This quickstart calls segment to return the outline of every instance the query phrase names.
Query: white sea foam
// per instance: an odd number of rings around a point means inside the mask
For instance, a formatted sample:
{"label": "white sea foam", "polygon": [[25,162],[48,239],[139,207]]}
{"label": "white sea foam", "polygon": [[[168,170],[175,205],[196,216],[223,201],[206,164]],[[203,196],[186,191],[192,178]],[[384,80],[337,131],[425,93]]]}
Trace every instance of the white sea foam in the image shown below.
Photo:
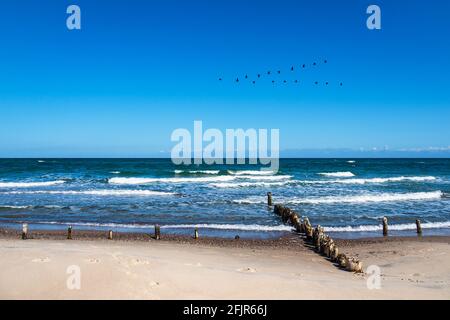
{"label": "white sea foam", "polygon": [[266,202],[266,198],[254,196],[255,197],[250,197],[242,199],[236,199],[232,201],[233,203],[242,204],[257,204],[264,203]]}
{"label": "white sea foam", "polygon": [[[382,230],[382,225],[361,225],[359,226],[332,227],[324,227],[325,231],[330,232],[367,232],[378,231]],[[438,222],[422,223],[421,225],[423,229],[444,228],[450,228],[450,220],[445,222]],[[389,225],[389,230],[399,231],[408,230],[416,230],[416,223],[411,223],[409,224],[399,224]]]}
{"label": "white sea foam", "polygon": [[330,177],[352,177],[355,175],[351,172],[347,172],[349,171],[345,172],[331,172],[317,173],[320,175]]}
{"label": "white sea foam", "polygon": [[299,180],[295,182],[307,184],[357,184],[378,183],[398,182],[407,181],[415,182],[434,181],[438,178],[431,176],[413,176],[409,177],[405,176],[398,177],[376,178],[356,178],[333,180]]}
{"label": "white sea foam", "polygon": [[112,171],[109,173],[114,174],[120,174],[120,171]]}
{"label": "white sea foam", "polygon": [[282,186],[287,184],[288,182],[286,181],[284,182],[243,182],[217,183],[213,183],[209,184],[209,186],[219,188],[232,188],[251,187],[263,187],[278,186]]}
{"label": "white sea foam", "polygon": [[187,171],[183,170],[174,170],[174,173],[179,174],[187,172],[187,173],[192,174],[205,174],[216,175],[220,173],[220,170],[191,170]]}
{"label": "white sea foam", "polygon": [[252,170],[234,171],[228,170],[228,173],[232,175],[273,175],[274,173],[273,171],[265,170]]}
{"label": "white sea foam", "polygon": [[0,205],[0,208],[13,209],[26,209],[31,207],[33,206],[22,206],[6,205]]}
{"label": "white sea foam", "polygon": [[350,161],[347,161],[347,163],[351,163],[352,164],[356,162],[357,161],[352,160],[348,160]]}
{"label": "white sea foam", "polygon": [[175,193],[146,190],[122,190],[107,189],[103,190],[89,190],[79,191],[63,190],[59,191],[53,190],[47,190],[25,191],[16,191],[4,192],[7,194],[39,194],[62,195],[84,195],[107,196],[168,196],[175,195]]}
{"label": "white sea foam", "polygon": [[290,175],[282,175],[264,176],[265,175],[259,176],[245,175],[241,175],[236,177],[238,179],[244,179],[262,181],[274,181],[287,180],[292,178],[292,176]]}
{"label": "white sea foam", "polygon": [[331,196],[327,197],[307,198],[296,198],[286,199],[286,202],[292,203],[321,204],[346,203],[359,203],[382,202],[416,201],[417,200],[429,200],[440,199],[443,194],[441,191],[436,191],[432,192],[403,193],[392,193],[370,194],[351,196]]}
{"label": "white sea foam", "polygon": [[165,178],[131,178],[133,177],[127,178],[111,178],[107,181],[111,184],[128,185],[138,185],[154,183],[199,183],[218,182],[222,182],[231,181],[235,179],[235,177],[229,176],[215,176],[213,177],[187,177]]}
{"label": "white sea foam", "polygon": [[62,180],[58,180],[56,181],[36,182],[0,182],[0,188],[19,188],[36,187],[40,187],[51,186],[65,183],[66,182]]}
{"label": "white sea foam", "polygon": [[42,160],[38,160],[37,162],[40,163],[44,163],[46,161]]}
{"label": "white sea foam", "polygon": [[[253,231],[263,231],[267,232],[274,231],[290,231],[294,229],[289,226],[283,225],[279,225],[273,226],[252,224],[248,225],[242,224],[178,224],[176,225],[161,225],[160,228],[163,229],[192,229],[197,228],[221,230],[230,230]],[[86,226],[84,227],[102,227],[119,228],[142,229],[153,229],[155,225],[149,224],[131,224],[109,223],[88,223],[90,222],[82,223],[84,222],[71,223],[59,222],[52,221],[48,222],[36,222],[40,224],[59,225]]]}

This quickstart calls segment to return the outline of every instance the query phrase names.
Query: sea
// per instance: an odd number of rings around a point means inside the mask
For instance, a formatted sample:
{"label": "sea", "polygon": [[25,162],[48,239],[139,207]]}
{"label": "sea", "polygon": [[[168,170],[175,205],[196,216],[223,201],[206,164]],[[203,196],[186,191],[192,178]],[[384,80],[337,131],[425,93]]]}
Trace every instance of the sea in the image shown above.
{"label": "sea", "polygon": [[281,159],[278,172],[262,171],[257,165],[174,165],[170,159],[0,159],[0,227],[21,228],[22,223],[29,223],[29,230],[38,229],[48,230],[65,229],[70,225],[75,230],[110,230],[124,232],[143,232],[152,233],[156,224],[160,225],[162,234],[192,235],[194,229],[198,228],[200,236],[232,238],[238,235],[244,238],[266,238],[279,237],[293,232],[292,227],[282,223],[267,204],[267,191],[272,193],[274,203],[283,204],[295,210],[302,216],[307,216],[313,225],[322,225],[327,232],[341,238],[382,237],[381,218],[388,217],[390,235],[407,236],[415,235],[415,219],[421,219],[424,235],[450,235],[450,159],[356,159]]}

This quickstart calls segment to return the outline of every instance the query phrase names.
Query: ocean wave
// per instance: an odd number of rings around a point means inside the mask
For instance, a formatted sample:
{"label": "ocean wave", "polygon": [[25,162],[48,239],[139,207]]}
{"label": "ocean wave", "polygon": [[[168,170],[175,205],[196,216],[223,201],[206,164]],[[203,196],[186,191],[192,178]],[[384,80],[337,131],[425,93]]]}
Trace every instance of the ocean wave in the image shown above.
{"label": "ocean wave", "polygon": [[119,174],[122,172],[118,171],[112,171],[109,173],[114,174]]}
{"label": "ocean wave", "polygon": [[404,176],[399,177],[377,178],[357,178],[334,180],[297,180],[296,182],[300,183],[309,184],[357,184],[378,183],[398,182],[407,181],[415,182],[434,181],[438,178],[431,176],[414,176],[410,177]]}
{"label": "ocean wave", "polygon": [[320,175],[328,177],[351,177],[355,176],[352,172],[348,172],[349,171],[345,172],[328,172],[318,173],[318,175]]}
{"label": "ocean wave", "polygon": [[220,182],[224,182],[231,181],[235,179],[235,177],[227,176],[218,176],[216,177],[187,177],[165,178],[131,178],[133,177],[127,178],[111,178],[107,181],[111,184],[128,185],[138,185],[154,183],[197,183]]}
{"label": "ocean wave", "polygon": [[233,203],[242,204],[257,204],[264,203],[266,202],[266,198],[262,197],[258,197],[256,196],[254,197],[250,197],[242,199],[238,199],[232,200]]}
{"label": "ocean wave", "polygon": [[220,170],[190,170],[186,171],[184,170],[174,170],[174,173],[179,174],[185,173],[194,174],[203,174],[216,175],[220,173]]}
{"label": "ocean wave", "polygon": [[265,170],[252,170],[234,171],[228,170],[228,173],[232,175],[273,175],[274,173],[273,171]]}
{"label": "ocean wave", "polygon": [[[332,227],[324,227],[325,232],[367,232],[378,231],[382,230],[382,225],[361,225],[359,226]],[[450,221],[446,221],[444,222],[438,222],[422,223],[421,226],[423,229],[450,228]],[[416,223],[411,223],[409,224],[399,224],[389,225],[389,230],[399,231],[410,230],[416,230]]]}
{"label": "ocean wave", "polygon": [[24,191],[14,191],[6,192],[3,194],[39,194],[62,195],[84,195],[107,196],[170,196],[175,195],[175,193],[167,192],[156,191],[146,190],[111,190],[105,189],[107,190],[93,190],[77,191],[63,190],[59,191],[53,190],[46,190]]}
{"label": "ocean wave", "polygon": [[441,191],[436,191],[432,192],[428,192],[406,193],[402,194],[398,193],[391,193],[371,194],[352,196],[333,196],[318,198],[300,198],[286,199],[286,202],[296,204],[296,203],[313,204],[322,204],[345,203],[358,203],[381,202],[393,202],[406,201],[427,200],[440,199],[443,194]]}
{"label": "ocean wave", "polygon": [[36,182],[0,182],[0,188],[19,188],[36,187],[40,187],[51,186],[65,183],[65,181],[63,180],[56,180],[56,181]]}
{"label": "ocean wave", "polygon": [[285,185],[290,182],[284,181],[286,182],[245,182],[217,183],[213,183],[209,184],[209,186],[219,188],[232,188],[253,187],[264,187],[277,186],[281,186]]}
{"label": "ocean wave", "polygon": [[287,180],[292,178],[292,176],[290,175],[282,175],[264,176],[265,175],[259,176],[245,175],[241,175],[236,177],[238,179],[244,179],[262,181],[272,181]]}
{"label": "ocean wave", "polygon": [[[198,228],[218,230],[230,230],[253,231],[262,231],[266,232],[277,231],[291,231],[294,229],[292,227],[284,225],[279,225],[273,226],[252,224],[248,225],[242,224],[179,224],[175,225],[160,225],[160,229],[191,229]],[[33,222],[38,224],[61,225],[81,226],[88,227],[100,227],[119,228],[142,229],[153,229],[155,225],[151,224],[134,224],[112,223],[106,223],[74,222],[76,223],[62,222],[51,221],[49,222]]]}
{"label": "ocean wave", "polygon": [[357,161],[351,160],[349,160],[346,162],[352,164],[356,162]]}

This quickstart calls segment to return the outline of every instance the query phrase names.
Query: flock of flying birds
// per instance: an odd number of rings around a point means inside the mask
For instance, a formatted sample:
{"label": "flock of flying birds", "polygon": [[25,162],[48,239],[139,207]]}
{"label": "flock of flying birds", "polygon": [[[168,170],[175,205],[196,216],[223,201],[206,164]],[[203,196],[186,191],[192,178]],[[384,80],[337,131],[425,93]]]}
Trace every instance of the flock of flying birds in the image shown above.
{"label": "flock of flying birds", "polygon": [[[263,76],[270,78],[272,84],[280,83],[287,84],[288,82],[292,82],[296,84],[300,83],[300,80],[296,79],[292,80],[282,79],[275,80],[273,77],[274,74],[280,76],[285,75],[291,75],[289,76],[295,75],[296,70],[298,69],[302,70],[307,68],[308,66],[309,65],[305,64],[297,66],[292,65],[290,69],[287,73],[280,70],[273,71],[269,70],[264,73],[257,73],[256,78],[250,79],[250,75],[246,74],[242,78],[236,77],[234,81],[237,85],[238,84],[243,81],[248,81],[255,85],[258,80],[263,79]],[[320,64],[314,61],[311,66],[315,67]],[[322,83],[327,86],[330,85],[330,82],[326,81]],[[323,60],[323,64],[327,64],[328,62],[327,59]],[[319,81],[314,81],[314,85],[319,85]],[[224,80],[221,76],[217,79],[220,81]],[[343,82],[339,82],[339,86],[343,86]]]}

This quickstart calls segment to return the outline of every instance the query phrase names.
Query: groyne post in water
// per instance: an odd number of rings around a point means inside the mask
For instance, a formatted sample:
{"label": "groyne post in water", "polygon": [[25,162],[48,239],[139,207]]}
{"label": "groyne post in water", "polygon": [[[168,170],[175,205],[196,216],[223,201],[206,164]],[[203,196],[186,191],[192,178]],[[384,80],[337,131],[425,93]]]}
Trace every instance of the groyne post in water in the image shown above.
{"label": "groyne post in water", "polygon": [[418,235],[422,235],[422,230],[421,223],[419,219],[416,219],[416,223],[417,233]]}
{"label": "groyne post in water", "polygon": [[383,217],[382,221],[383,227],[383,236],[387,236],[388,234],[388,221],[386,217]]}
{"label": "groyne post in water", "polygon": [[160,227],[159,225],[155,225],[155,238],[156,240],[160,240]]}
{"label": "groyne post in water", "polygon": [[113,238],[113,231],[111,230],[109,230],[108,235],[108,240],[112,240]]}
{"label": "groyne post in water", "polygon": [[22,226],[22,239],[25,240],[28,238],[28,224],[26,223],[25,222]]}
{"label": "groyne post in water", "polygon": [[198,239],[199,237],[198,228],[196,227],[194,231],[194,239]]}
{"label": "groyne post in water", "polygon": [[67,232],[67,239],[71,240],[72,238],[72,226],[69,226]]}
{"label": "groyne post in water", "polygon": [[268,206],[272,206],[273,202],[272,201],[272,194],[273,193],[269,192],[267,194],[267,202]]}

